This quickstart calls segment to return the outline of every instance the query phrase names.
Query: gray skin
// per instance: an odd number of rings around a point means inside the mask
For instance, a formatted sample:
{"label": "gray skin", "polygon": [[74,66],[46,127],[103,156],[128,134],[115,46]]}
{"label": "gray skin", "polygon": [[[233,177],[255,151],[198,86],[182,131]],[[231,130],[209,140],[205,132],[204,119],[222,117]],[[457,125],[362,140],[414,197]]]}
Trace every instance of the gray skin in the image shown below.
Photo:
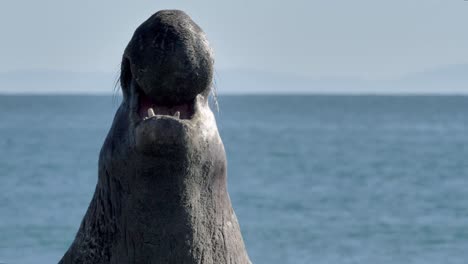
{"label": "gray skin", "polygon": [[[203,31],[184,12],[175,10],[163,10],[153,15],[136,30],[124,53],[120,80],[123,93],[123,99],[100,153],[99,162],[98,181],[94,195],[74,241],[61,260],[60,264],[77,263],[223,263],[250,263],[226,187],[226,159],[224,147],[218,132],[214,116],[209,107],[207,98],[210,92],[213,74],[213,56]],[[148,107],[154,108],[155,116],[147,118]]]}

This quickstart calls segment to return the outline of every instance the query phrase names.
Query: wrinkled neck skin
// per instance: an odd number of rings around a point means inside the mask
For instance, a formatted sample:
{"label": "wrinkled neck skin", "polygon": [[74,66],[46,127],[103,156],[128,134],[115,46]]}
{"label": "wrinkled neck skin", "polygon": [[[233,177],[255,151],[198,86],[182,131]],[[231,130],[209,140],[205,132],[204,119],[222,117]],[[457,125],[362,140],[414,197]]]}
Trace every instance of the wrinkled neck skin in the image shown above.
{"label": "wrinkled neck skin", "polygon": [[[244,245],[237,220],[226,189],[226,161],[224,147],[219,136],[214,116],[208,105],[206,97],[198,94],[194,102],[195,111],[191,120],[181,120],[182,125],[163,119],[154,118],[151,130],[141,132],[142,123],[135,118],[138,94],[133,93],[126,97],[117,111],[112,127],[101,150],[99,161],[99,176],[95,193],[75,240],[60,263],[233,263],[250,263]],[[157,135],[148,135],[161,128],[163,141],[152,140],[149,154],[148,148],[138,149],[139,133],[149,137]]]}

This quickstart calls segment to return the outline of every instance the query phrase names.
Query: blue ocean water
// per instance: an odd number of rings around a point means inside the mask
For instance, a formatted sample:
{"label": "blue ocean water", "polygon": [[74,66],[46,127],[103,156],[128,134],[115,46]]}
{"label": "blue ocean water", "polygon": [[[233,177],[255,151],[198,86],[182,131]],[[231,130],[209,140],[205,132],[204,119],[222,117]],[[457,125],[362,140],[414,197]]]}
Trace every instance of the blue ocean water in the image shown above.
{"label": "blue ocean water", "polygon": [[[230,195],[239,220],[250,257],[256,264],[357,263],[361,264],[414,263],[466,264],[468,260],[468,97],[370,96],[220,96],[219,101],[218,125],[227,151]],[[96,182],[98,154],[120,99],[107,96],[0,96],[0,263],[57,263],[72,241],[93,194]]]}

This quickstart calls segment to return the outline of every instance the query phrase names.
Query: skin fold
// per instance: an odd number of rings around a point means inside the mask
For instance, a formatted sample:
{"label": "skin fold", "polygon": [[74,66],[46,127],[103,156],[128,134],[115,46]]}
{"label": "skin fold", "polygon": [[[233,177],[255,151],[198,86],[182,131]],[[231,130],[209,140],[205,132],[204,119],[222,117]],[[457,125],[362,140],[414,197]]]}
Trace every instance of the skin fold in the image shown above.
{"label": "skin fold", "polygon": [[203,31],[184,12],[176,10],[162,10],[153,15],[136,30],[123,55],[120,80],[123,94],[123,100],[116,114],[111,128],[102,147],[99,158],[98,180],[94,195],[74,241],[59,263],[63,264],[74,263],[222,263],[250,263],[235,214],[226,188],[226,159],[224,147],[218,132],[214,116],[207,103],[213,76],[213,54]]}

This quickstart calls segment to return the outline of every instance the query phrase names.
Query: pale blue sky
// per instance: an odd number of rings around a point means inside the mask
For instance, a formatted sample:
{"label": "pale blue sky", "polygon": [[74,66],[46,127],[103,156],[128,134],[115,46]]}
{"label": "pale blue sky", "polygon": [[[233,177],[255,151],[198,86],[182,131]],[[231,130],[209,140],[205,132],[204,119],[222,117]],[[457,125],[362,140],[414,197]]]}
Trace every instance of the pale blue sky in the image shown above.
{"label": "pale blue sky", "polygon": [[86,0],[77,1],[55,0],[27,1],[23,0],[1,0],[0,5],[0,31],[1,35],[0,72],[20,70],[58,70],[80,72],[118,72],[121,55],[135,28],[157,10],[173,8],[184,10],[204,29],[215,51],[217,70],[235,69],[297,74],[313,78],[337,77],[341,78],[384,79],[399,78],[409,73],[435,69],[449,65],[468,63],[468,2],[461,0],[350,0],[319,1],[305,0],[274,1],[270,0],[250,1],[245,0],[227,1],[150,1],[138,0],[134,1]]}

